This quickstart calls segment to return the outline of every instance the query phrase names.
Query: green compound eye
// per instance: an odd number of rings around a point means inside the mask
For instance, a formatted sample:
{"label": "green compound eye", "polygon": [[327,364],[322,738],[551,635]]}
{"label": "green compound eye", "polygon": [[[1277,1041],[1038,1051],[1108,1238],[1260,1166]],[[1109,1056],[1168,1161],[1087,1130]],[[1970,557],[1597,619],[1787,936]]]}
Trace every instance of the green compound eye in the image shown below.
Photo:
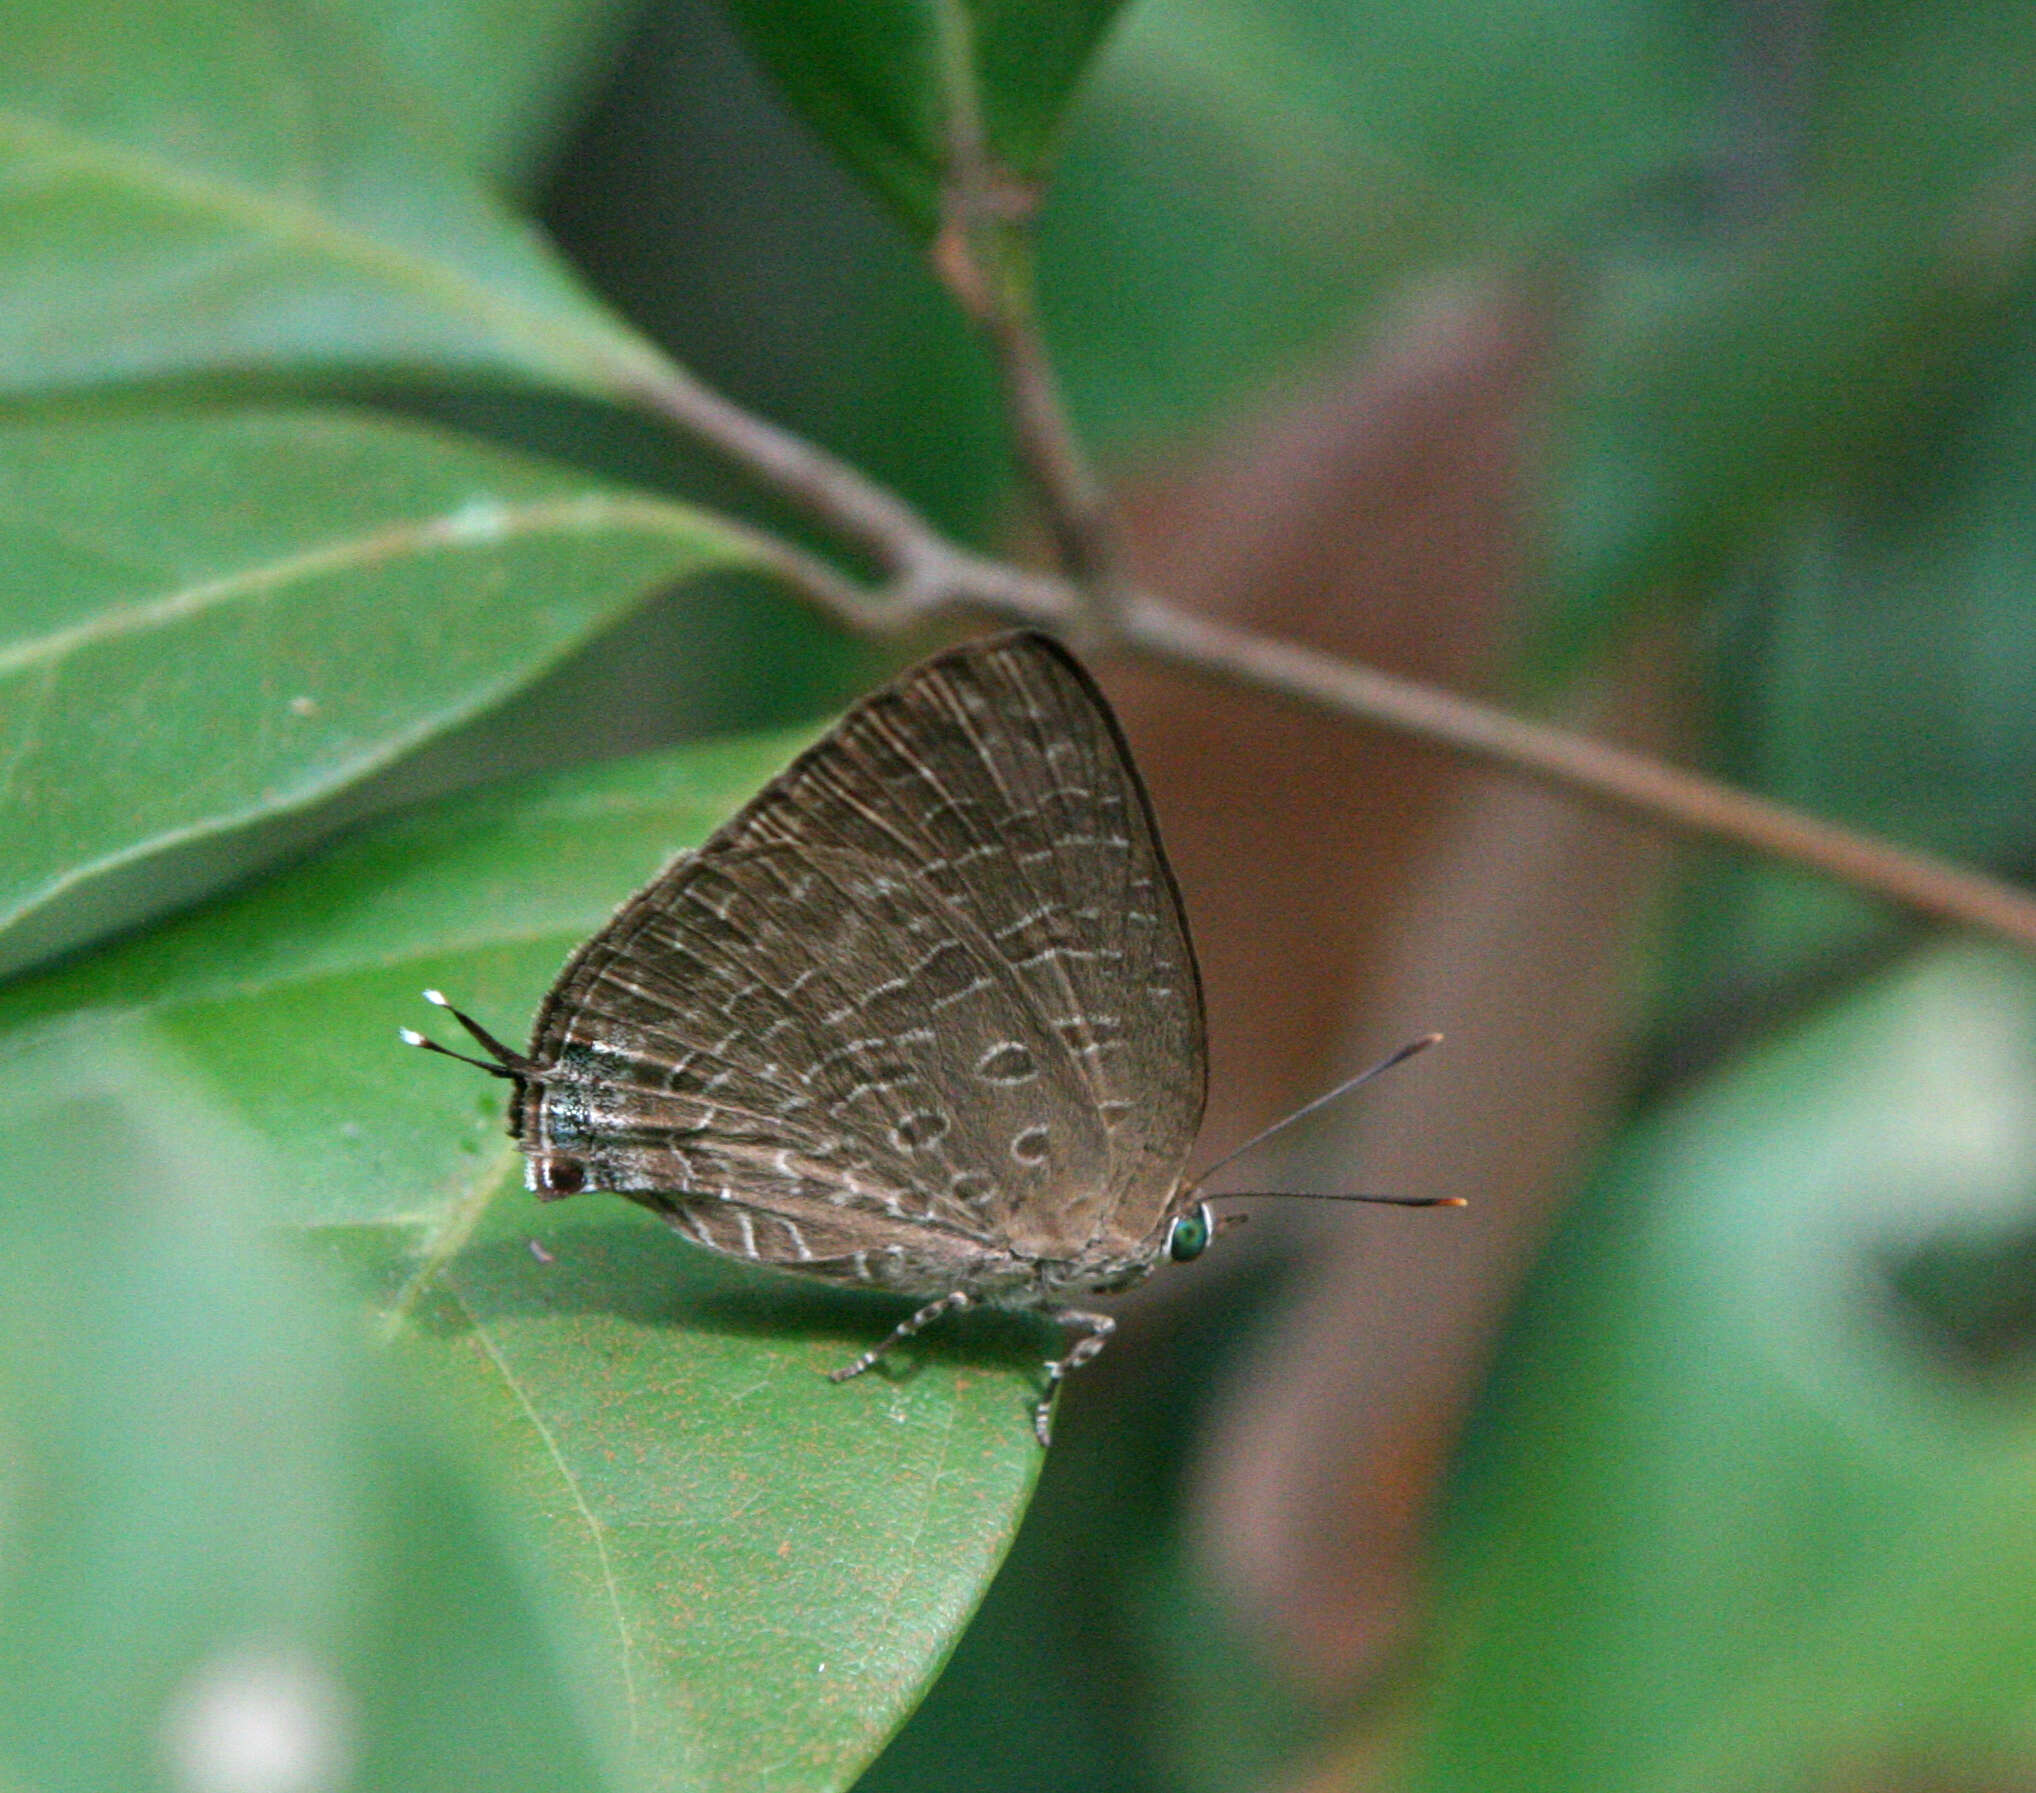
{"label": "green compound eye", "polygon": [[1206,1248],[1212,1235],[1212,1222],[1207,1203],[1202,1203],[1175,1221],[1168,1237],[1167,1250],[1173,1261],[1185,1262],[1199,1256]]}

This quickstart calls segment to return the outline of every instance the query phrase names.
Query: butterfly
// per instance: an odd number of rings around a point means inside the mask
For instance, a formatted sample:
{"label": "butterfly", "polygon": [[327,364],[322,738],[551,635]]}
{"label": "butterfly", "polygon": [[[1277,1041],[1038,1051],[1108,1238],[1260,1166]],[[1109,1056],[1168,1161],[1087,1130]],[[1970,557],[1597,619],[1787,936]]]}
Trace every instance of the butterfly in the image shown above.
{"label": "butterfly", "polygon": [[1045,1446],[1059,1383],[1104,1348],[1115,1322],[1085,1300],[1132,1287],[1163,1261],[1197,1258],[1220,1228],[1185,1167],[1205,1109],[1207,1062],[1202,988],[1180,896],[1121,728],[1093,678],[1051,637],[1018,631],[936,653],[858,704],[698,849],[676,858],[571,957],[539,1010],[528,1052],[514,1052],[432,990],[489,1056],[474,1060],[403,1029],[404,1039],[510,1080],[509,1126],[540,1200],[597,1188],[626,1195],[706,1250],[830,1281],[893,1291],[924,1303],[834,1377],[849,1379],[940,1317],[981,1305],[1042,1311],[1071,1330],[1032,1416]]}

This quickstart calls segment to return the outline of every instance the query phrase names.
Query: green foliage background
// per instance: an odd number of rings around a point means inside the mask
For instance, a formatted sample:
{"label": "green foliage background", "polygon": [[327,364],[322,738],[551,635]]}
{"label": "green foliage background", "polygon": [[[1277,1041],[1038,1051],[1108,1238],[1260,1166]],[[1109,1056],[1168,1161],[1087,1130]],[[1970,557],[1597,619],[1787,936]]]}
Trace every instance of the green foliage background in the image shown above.
{"label": "green foliage background", "polygon": [[[1266,1787],[1348,1728],[1262,1666],[1181,1567],[1177,1477],[1198,1383],[1262,1291],[1237,1286],[1172,1342],[1169,1389],[1130,1391],[1114,1434],[1071,1439],[987,1608],[967,1631],[1041,1475],[1025,1418],[1042,1337],[1020,1323],[927,1340],[910,1375],[822,1381],[891,1310],[706,1261],[619,1205],[526,1206],[489,1091],[424,1073],[390,1041],[426,983],[514,1017],[618,898],[745,798],[872,663],[761,583],[750,525],[786,518],[629,409],[676,360],[881,477],[967,540],[985,541],[1008,475],[982,351],[924,270],[952,110],[966,103],[1004,167],[1044,184],[1042,302],[1084,431],[1122,457],[1220,423],[1427,273],[1498,266],[1562,294],[1562,379],[1548,406],[1537,578],[1521,595],[1521,686],[1551,688],[1666,616],[1702,653],[1723,771],[1825,814],[2026,876],[2036,862],[2036,335],[2031,329],[2036,12],[1998,0],[1828,5],[1798,41],[1787,9],[1520,0],[737,0],[625,9],[611,0],[5,0],[0,104],[0,967],[10,1193],[0,1231],[0,1785],[81,1791],[221,1786],[207,1723],[267,1715],[306,1752],[293,1788]],[[1659,1065],[1536,1277],[1454,1474],[1433,1632],[1367,1786],[1724,1789],[2014,1781],[2036,1769],[2036,1421],[2027,1360],[2036,1223],[2036,976],[2006,955],[1928,940],[1854,899],[1769,868],[1713,863],[1692,874],[1658,985]],[[1692,1065],[1680,1045],[1745,1011],[1787,1018]]]}

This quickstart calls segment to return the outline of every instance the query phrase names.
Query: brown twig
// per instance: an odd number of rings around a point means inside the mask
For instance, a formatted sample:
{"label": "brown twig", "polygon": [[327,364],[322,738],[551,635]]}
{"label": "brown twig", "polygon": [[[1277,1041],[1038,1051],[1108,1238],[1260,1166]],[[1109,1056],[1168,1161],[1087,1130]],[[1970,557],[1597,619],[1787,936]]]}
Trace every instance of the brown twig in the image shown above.
{"label": "brown twig", "polygon": [[1073,579],[1028,571],[971,553],[946,540],[910,507],[823,450],[748,414],[684,375],[642,394],[652,409],[707,441],[802,505],[880,565],[882,582],[868,589],[821,559],[756,531],[751,536],[762,560],[812,603],[860,629],[895,630],[938,613],[971,611],[1062,631],[1085,625],[1105,643],[1218,680],[1262,689],[1340,717],[1415,736],[1665,827],[1708,837],[1816,871],[1933,917],[1997,935],[2036,951],[2036,895],[1927,855],[1908,851],[1637,753],[1406,678],[1224,627],[1132,590],[1100,613]]}
{"label": "brown twig", "polygon": [[943,224],[929,252],[932,270],[985,337],[1000,375],[1014,452],[1063,570],[1083,596],[1083,632],[1099,640],[1116,635],[1124,604],[1123,560],[1109,512],[1108,497],[1068,419],[1057,376],[1038,326],[1033,218],[1042,198],[1037,187],[1001,165],[989,148],[977,90],[968,11],[949,6],[940,15],[948,113],[942,190]]}
{"label": "brown twig", "polygon": [[913,563],[917,544],[938,545],[937,533],[908,505],[821,447],[740,407],[674,363],[667,363],[661,379],[632,378],[621,395],[711,446],[831,528],[846,543],[861,550],[896,579]]}
{"label": "brown twig", "polygon": [[1022,296],[1010,296],[983,319],[985,333],[997,361],[1011,417],[1014,447],[1051,533],[1062,568],[1085,595],[1096,634],[1115,635],[1126,605],[1122,565],[1105,494],[1069,426],[1058,383],[1040,337],[1028,279]]}
{"label": "brown twig", "polygon": [[1911,852],[1646,756],[1386,672],[1333,659],[1305,648],[1248,635],[1147,599],[1129,615],[1121,640],[1126,649],[1232,683],[1254,686],[1344,717],[1361,719],[1518,772],[1648,821],[1726,842],[1817,871],[1943,920],[1980,928],[2036,950],[2036,895],[1929,855]]}

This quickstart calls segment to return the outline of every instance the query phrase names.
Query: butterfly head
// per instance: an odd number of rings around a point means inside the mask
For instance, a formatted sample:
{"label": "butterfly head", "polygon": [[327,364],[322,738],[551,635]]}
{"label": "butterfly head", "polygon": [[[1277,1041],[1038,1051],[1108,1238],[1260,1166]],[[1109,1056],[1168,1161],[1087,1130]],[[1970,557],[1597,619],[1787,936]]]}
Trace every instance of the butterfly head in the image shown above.
{"label": "butterfly head", "polygon": [[1216,1214],[1194,1181],[1184,1181],[1177,1190],[1156,1241],[1147,1240],[1148,1265],[1161,1259],[1183,1264],[1201,1256],[1215,1238],[1243,1223],[1246,1217],[1240,1213]]}
{"label": "butterfly head", "polygon": [[1196,1202],[1193,1207],[1176,1215],[1169,1226],[1165,1247],[1167,1256],[1176,1263],[1189,1261],[1201,1255],[1217,1230],[1215,1219],[1207,1202]]}
{"label": "butterfly head", "polygon": [[[526,1141],[526,1109],[529,1092],[543,1081],[544,1068],[528,1055],[515,1052],[434,988],[423,992],[427,1001],[450,1014],[488,1055],[485,1060],[452,1050],[407,1027],[398,1031],[404,1044],[456,1060],[512,1083],[514,1091],[510,1106],[510,1133],[520,1144]],[[558,1153],[532,1151],[528,1143],[527,1184],[543,1200],[560,1199],[587,1187],[587,1166],[576,1158]]]}

